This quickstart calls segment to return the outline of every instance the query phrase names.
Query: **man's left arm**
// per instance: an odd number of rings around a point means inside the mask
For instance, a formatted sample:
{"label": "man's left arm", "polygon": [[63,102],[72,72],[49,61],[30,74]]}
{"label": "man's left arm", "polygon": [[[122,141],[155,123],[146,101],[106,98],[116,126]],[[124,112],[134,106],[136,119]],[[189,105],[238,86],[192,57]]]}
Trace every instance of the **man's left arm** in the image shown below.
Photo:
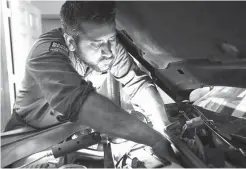
{"label": "man's left arm", "polygon": [[140,70],[140,69],[129,55],[125,48],[121,44],[117,42],[116,44],[115,51],[112,51],[115,56],[114,64],[111,69],[111,72],[117,80],[123,84],[123,89],[130,97],[132,103],[136,104],[147,113],[151,113],[152,117],[152,121],[155,129],[162,133],[164,129],[164,127],[170,123],[168,119],[163,101],[158,92],[155,86],[150,78],[147,74]]}

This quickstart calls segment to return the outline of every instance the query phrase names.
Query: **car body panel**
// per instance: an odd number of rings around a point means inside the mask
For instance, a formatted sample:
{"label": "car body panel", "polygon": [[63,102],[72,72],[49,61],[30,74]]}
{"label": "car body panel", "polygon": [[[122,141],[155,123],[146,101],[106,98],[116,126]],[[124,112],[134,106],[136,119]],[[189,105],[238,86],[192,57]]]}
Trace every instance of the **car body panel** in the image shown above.
{"label": "car body panel", "polygon": [[[151,65],[162,80],[169,84],[167,88],[177,93],[184,91],[195,89],[202,86],[221,86],[246,87],[246,59],[245,51],[246,41],[246,21],[241,17],[246,15],[245,2],[145,2],[117,2],[117,13],[116,18],[118,29],[124,30],[137,47],[141,50],[142,57]],[[187,98],[188,96],[179,98],[182,99]],[[176,99],[179,100],[178,93]]]}

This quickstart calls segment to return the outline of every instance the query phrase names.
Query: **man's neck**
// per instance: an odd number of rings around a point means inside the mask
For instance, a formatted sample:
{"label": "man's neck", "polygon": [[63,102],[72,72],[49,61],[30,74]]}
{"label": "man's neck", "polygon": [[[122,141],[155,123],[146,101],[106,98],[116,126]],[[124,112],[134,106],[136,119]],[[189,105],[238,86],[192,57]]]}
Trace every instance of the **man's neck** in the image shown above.
{"label": "man's neck", "polygon": [[[87,74],[90,68],[89,66],[82,61],[81,60],[75,53],[70,51],[69,53],[69,57],[72,62],[75,66],[75,67],[79,65],[80,67],[82,72],[81,72],[83,76]],[[75,69],[77,69],[76,67]]]}

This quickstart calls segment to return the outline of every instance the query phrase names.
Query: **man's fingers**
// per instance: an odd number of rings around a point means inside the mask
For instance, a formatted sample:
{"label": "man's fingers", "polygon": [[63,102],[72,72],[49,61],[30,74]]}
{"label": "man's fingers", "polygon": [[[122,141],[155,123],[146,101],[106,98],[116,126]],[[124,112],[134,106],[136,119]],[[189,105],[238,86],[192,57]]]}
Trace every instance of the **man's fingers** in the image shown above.
{"label": "man's fingers", "polygon": [[162,141],[161,141],[155,144],[152,148],[153,148],[153,152],[160,158],[168,160],[168,161],[177,163],[176,156],[172,148],[170,143],[166,140]]}

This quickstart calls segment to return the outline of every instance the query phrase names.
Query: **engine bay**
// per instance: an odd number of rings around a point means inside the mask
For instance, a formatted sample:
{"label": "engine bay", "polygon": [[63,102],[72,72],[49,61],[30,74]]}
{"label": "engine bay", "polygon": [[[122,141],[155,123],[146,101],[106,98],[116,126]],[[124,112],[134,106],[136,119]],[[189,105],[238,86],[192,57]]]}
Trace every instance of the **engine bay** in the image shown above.
{"label": "engine bay", "polygon": [[[219,116],[213,112],[201,108],[188,103],[184,103],[178,104],[172,104],[166,105],[166,109],[173,123],[172,125],[167,128],[168,137],[172,143],[180,162],[181,166],[186,168],[195,167],[204,168],[202,167],[215,168],[231,168],[237,167],[242,168],[246,167],[245,159],[246,157],[246,139],[245,120],[230,116]],[[145,147],[143,147],[139,150],[135,150],[125,155],[125,161],[121,167],[130,166],[133,168],[140,168],[144,167],[149,168],[170,167],[170,164],[159,160],[155,162],[149,158],[144,157],[143,153],[149,150]],[[229,131],[228,128],[232,128]]]}
{"label": "engine bay", "polygon": [[[8,167],[25,167],[36,168],[41,165],[44,169],[44,164],[58,168],[66,168],[72,165],[75,168],[99,168],[105,167],[114,168],[168,168],[172,167],[177,168],[181,166],[185,168],[219,168],[230,168],[235,167],[242,168],[246,167],[245,157],[246,159],[246,144],[245,135],[246,123],[244,119],[238,119],[234,117],[219,116],[213,112],[201,108],[188,103],[183,103],[179,104],[175,103],[166,105],[166,109],[173,124],[166,128],[167,137],[170,141],[179,161],[178,165],[159,158],[153,153],[150,147],[139,144],[129,141],[121,139],[117,141],[108,140],[107,142],[103,142],[99,136],[95,131],[88,129],[72,135],[60,144],[56,145],[52,147],[54,157],[41,159],[33,156],[17,161]],[[140,119],[151,125],[149,118],[138,115]],[[228,128],[234,128],[234,133],[232,129],[228,130]],[[94,140],[92,143],[90,139]],[[83,145],[81,148],[81,142]]]}
{"label": "engine bay", "polygon": [[[170,106],[168,112],[173,118],[177,125],[170,130],[170,134],[174,139],[179,139],[208,167],[245,167],[246,162],[242,159],[245,159],[246,142],[245,137],[245,120],[237,118],[230,116],[225,116],[219,115],[215,113],[190,104],[182,104],[178,106]],[[227,128],[234,128],[234,133],[227,132]],[[182,155],[180,160],[186,162],[186,160],[182,160]],[[236,122],[237,126],[234,125]]]}

